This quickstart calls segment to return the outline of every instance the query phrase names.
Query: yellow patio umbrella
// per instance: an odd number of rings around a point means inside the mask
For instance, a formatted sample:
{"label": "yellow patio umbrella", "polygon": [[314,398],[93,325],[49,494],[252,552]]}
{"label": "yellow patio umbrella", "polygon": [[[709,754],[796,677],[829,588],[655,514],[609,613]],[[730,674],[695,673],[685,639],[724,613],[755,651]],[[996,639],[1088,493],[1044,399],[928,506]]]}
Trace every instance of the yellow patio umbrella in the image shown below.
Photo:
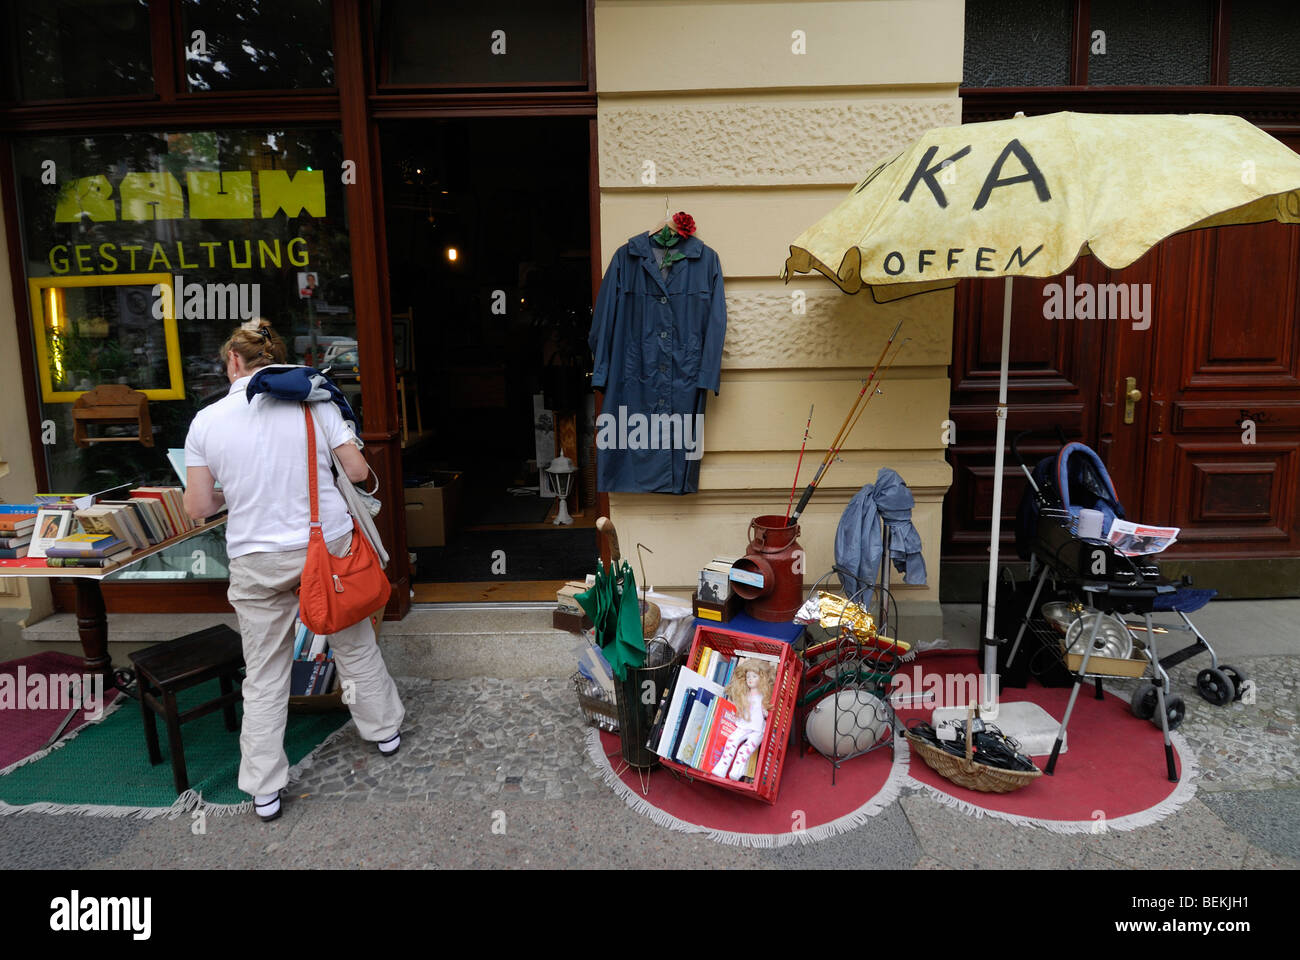
{"label": "yellow patio umbrella", "polygon": [[1012,276],[1047,277],[1063,273],[1081,255],[1089,253],[1110,269],[1124,269],[1165,237],[1187,230],[1268,221],[1300,223],[1300,155],[1240,117],[1221,115],[1108,115],[1061,113],[932,129],[902,153],[874,168],[835,209],[801,234],[791,245],[783,276],[819,271],[850,295],[868,287],[878,303],[951,286],[963,278],[1005,278],[1004,305],[987,605],[985,674],[995,673],[993,637],[1007,406]]}

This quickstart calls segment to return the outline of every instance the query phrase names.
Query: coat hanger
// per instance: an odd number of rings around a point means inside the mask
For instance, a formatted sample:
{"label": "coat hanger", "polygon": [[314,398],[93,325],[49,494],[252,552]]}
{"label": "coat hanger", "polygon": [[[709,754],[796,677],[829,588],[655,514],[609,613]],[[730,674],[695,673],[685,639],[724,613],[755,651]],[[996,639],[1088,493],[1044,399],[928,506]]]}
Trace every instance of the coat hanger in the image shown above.
{"label": "coat hanger", "polygon": [[649,235],[654,235],[671,223],[671,218],[669,197],[665,195],[665,216],[655,227],[648,231]]}

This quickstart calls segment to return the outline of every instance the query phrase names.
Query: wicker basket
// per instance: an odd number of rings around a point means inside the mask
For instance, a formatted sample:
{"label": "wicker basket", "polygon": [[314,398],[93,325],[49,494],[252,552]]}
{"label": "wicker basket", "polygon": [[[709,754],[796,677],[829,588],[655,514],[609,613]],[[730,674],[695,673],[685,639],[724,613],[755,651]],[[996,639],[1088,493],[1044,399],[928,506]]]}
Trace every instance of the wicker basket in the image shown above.
{"label": "wicker basket", "polygon": [[570,681],[573,685],[587,725],[619,734],[618,712],[615,704],[593,696],[588,692],[590,683],[579,670],[570,676]]}
{"label": "wicker basket", "polygon": [[980,792],[999,793],[1008,793],[1024,787],[1042,775],[1042,770],[1024,771],[1006,770],[975,762],[972,755],[970,714],[966,726],[966,757],[958,757],[929,743],[906,730],[907,738],[928,766],[941,776],[960,786]]}

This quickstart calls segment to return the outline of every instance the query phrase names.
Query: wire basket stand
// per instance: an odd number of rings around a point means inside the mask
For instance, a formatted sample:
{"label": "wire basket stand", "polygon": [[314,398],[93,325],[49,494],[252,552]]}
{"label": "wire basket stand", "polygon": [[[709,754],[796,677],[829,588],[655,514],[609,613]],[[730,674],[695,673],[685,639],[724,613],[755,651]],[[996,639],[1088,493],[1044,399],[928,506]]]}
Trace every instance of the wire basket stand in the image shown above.
{"label": "wire basket stand", "polygon": [[[834,631],[815,624],[808,629],[811,640],[803,652],[805,667],[804,686],[799,699],[801,742],[806,750],[809,745],[807,723],[808,715],[829,699],[834,727],[829,756],[823,752],[831,766],[833,786],[841,764],[887,746],[896,753],[896,740],[903,730],[890,697],[890,686],[903,653],[896,644],[899,619],[897,605],[889,586],[889,539],[886,525],[881,568],[876,585],[864,586],[850,594],[844,584],[859,580],[846,570],[836,565],[814,583],[807,598],[813,602],[833,577],[839,580],[839,592],[842,602]],[[854,604],[871,615],[874,621],[874,635],[854,628],[854,618],[846,615]]]}

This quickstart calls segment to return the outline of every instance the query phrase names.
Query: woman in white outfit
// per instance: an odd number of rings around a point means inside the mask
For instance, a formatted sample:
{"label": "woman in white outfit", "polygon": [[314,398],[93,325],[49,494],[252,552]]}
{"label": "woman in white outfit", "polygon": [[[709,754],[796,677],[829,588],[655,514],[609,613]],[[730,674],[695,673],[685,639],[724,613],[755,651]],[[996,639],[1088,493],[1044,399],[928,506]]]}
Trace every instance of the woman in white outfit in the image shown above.
{"label": "woman in white outfit", "polygon": [[[210,516],[228,506],[229,599],[238,616],[245,662],[239,789],[253,795],[257,814],[265,821],[280,816],[280,791],[287,785],[289,765],[284,746],[291,678],[293,624],[299,604],[296,594],[306,556],[310,523],[306,427],[300,404],[258,393],[250,402],[245,395],[249,380],[259,367],[286,362],[285,344],[265,320],[254,320],[236,330],[220,351],[231,386],[228,396],[198,412],[186,437],[186,510],[194,519]],[[394,683],[382,659],[369,618],[329,638],[340,683],[351,689],[349,708],[362,738],[375,742],[384,756],[397,752],[404,712]],[[369,471],[351,432],[334,403],[312,404],[318,435],[317,464],[320,520],[329,552],[344,556],[351,543],[352,520],[330,474],[330,450],[337,454],[350,481],[364,480]]]}

